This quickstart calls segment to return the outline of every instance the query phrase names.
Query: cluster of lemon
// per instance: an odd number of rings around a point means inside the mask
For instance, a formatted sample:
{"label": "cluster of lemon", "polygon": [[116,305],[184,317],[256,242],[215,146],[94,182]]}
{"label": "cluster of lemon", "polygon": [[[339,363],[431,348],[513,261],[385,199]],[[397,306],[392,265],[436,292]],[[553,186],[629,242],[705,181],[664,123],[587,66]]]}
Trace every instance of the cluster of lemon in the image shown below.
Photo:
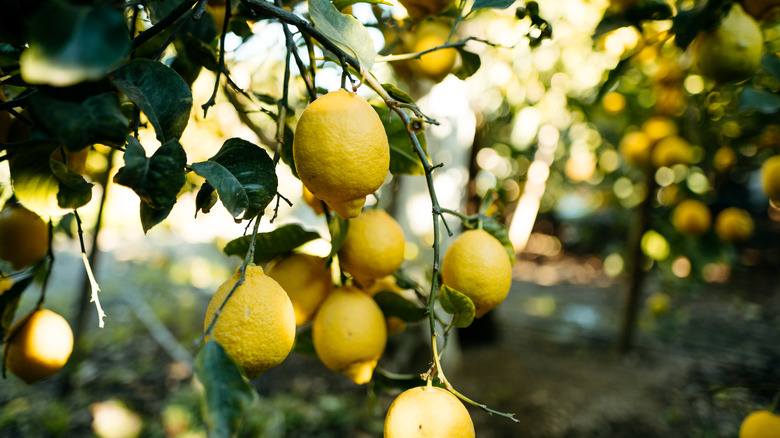
{"label": "cluster of lemon", "polygon": [[[326,259],[309,254],[294,253],[272,262],[266,269],[252,265],[247,267],[244,282],[236,288],[241,276],[238,271],[218,289],[208,307],[203,329],[208,329],[218,312],[211,334],[251,379],[284,360],[293,348],[297,327],[311,323],[313,346],[321,362],[332,371],[343,374],[359,385],[369,381],[385,349],[388,335],[403,330],[406,324],[398,318],[386,318],[373,297],[380,290],[403,294],[392,275],[402,266],[405,255],[405,238],[401,226],[383,209],[363,209],[366,197],[383,185],[389,169],[389,151],[386,133],[376,112],[362,97],[341,89],[316,99],[302,113],[294,136],[293,149],[296,170],[304,185],[304,199],[318,212],[322,211],[321,200],[338,215],[350,221],[346,237],[338,252],[338,263],[348,280],[335,287],[333,272]],[[443,283],[469,296],[474,301],[477,318],[499,305],[507,295],[511,282],[511,264],[503,244],[484,230],[468,230],[454,240],[444,256],[441,268]],[[448,437],[474,437],[474,428],[467,410],[451,392],[430,385],[405,391],[392,404],[386,419],[385,437],[409,437],[433,431]]]}

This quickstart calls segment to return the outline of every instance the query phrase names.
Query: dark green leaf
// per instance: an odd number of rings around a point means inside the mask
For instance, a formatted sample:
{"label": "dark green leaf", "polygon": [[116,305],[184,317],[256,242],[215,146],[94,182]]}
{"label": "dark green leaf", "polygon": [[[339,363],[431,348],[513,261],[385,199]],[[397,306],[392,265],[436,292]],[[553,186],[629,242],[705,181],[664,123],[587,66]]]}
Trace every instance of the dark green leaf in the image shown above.
{"label": "dark green leaf", "polygon": [[[264,264],[279,256],[287,254],[304,244],[321,236],[315,231],[308,231],[297,224],[287,224],[279,227],[270,232],[262,233],[258,233],[256,237],[254,261],[257,264]],[[248,251],[251,240],[251,236],[243,236],[229,242],[224,248],[224,252],[228,255],[235,255],[243,258]]]}
{"label": "dark green leaf", "polygon": [[228,438],[236,434],[244,414],[256,399],[256,393],[234,362],[217,342],[210,340],[204,346],[197,356],[195,362],[195,371],[198,381],[204,386],[205,420],[209,430],[209,437]]}
{"label": "dark green leaf", "polygon": [[457,49],[460,54],[461,61],[461,65],[453,74],[460,79],[463,80],[473,75],[481,67],[481,61],[479,55],[465,50],[459,46]]}
{"label": "dark green leaf", "polygon": [[757,89],[750,87],[746,87],[742,91],[739,97],[738,109],[744,112],[753,111],[757,111],[764,114],[774,114],[780,111],[780,95]]}
{"label": "dark green leaf", "polygon": [[468,297],[462,293],[451,288],[443,284],[440,289],[439,297],[439,301],[444,311],[453,315],[453,326],[461,328],[468,327],[473,321],[475,314],[475,307],[473,301]]}
{"label": "dark green leaf", "polygon": [[476,0],[471,8],[471,11],[482,9],[499,9],[503,10],[511,6],[516,1],[512,0]]}
{"label": "dark green leaf", "polygon": [[153,1],[144,6],[148,7],[149,14],[152,24],[156,24],[167,16],[177,8],[181,4],[188,0],[167,0],[165,1]]}
{"label": "dark green leaf", "polygon": [[733,2],[725,0],[710,0],[695,8],[688,10],[679,11],[673,18],[673,22],[671,32],[675,34],[674,43],[684,51],[701,31],[709,30],[716,26],[729,10]]}
{"label": "dark green leaf", "polygon": [[81,102],[76,102],[58,99],[43,92],[39,92],[30,98],[30,104],[29,108],[36,120],[47,131],[64,144],[68,150],[80,150],[97,143],[112,145],[123,145],[129,129],[129,120],[123,115],[118,98],[114,94],[104,93],[92,96]]}
{"label": "dark green leaf", "polygon": [[329,0],[309,0],[308,5],[310,17],[316,28],[348,54],[355,57],[367,72],[371,69],[375,61],[376,53],[373,41],[365,26],[353,16],[344,14],[338,11]]}
{"label": "dark green leaf", "polygon": [[633,26],[641,27],[642,21],[659,20],[666,20],[672,18],[672,11],[670,6],[663,0],[646,0],[637,3],[625,11],[624,15]]}
{"label": "dark green leaf", "polygon": [[181,43],[176,46],[181,47],[186,54],[187,58],[196,64],[201,66],[211,71],[216,71],[219,65],[218,61],[218,57],[214,49],[205,42],[189,34],[185,34],[180,39]]}
{"label": "dark green leaf", "polygon": [[0,294],[0,339],[4,339],[5,335],[8,331],[13,323],[19,300],[22,294],[27,287],[33,281],[33,276],[31,275],[25,277],[19,278],[15,281],[11,288]]}
{"label": "dark green leaf", "polygon": [[52,172],[59,182],[59,190],[57,193],[58,206],[63,209],[74,209],[79,208],[87,204],[92,198],[92,190],[93,184],[89,183],[79,174],[71,170],[62,162],[50,157],[50,164]]}
{"label": "dark green leaf", "polygon": [[624,72],[629,66],[631,61],[631,57],[624,59],[620,60],[615,68],[609,71],[607,78],[600,88],[595,101],[601,101],[602,97],[610,90]]}
{"label": "dark green leaf", "polygon": [[145,59],[134,59],[127,62],[114,71],[112,82],[121,91],[146,115],[155,130],[158,140],[162,143],[172,139],[180,138],[188,122],[193,103],[192,95],[189,86],[174,70],[161,63]]}
{"label": "dark green leaf", "polygon": [[264,149],[240,138],[227,139],[218,153],[204,162],[194,163],[190,166],[197,174],[203,177],[216,189],[223,204],[234,218],[248,220],[261,213],[276,195],[278,182],[274,167],[273,161]]}
{"label": "dark green leaf", "polygon": [[125,166],[120,169],[114,177],[115,183],[129,187],[135,191],[147,209],[142,207],[141,212],[145,232],[166,217],[175,203],[179,191],[186,181],[185,169],[186,161],[186,155],[181,145],[175,139],[165,143],[157,149],[151,157],[147,158],[144,149],[135,137],[129,137],[124,155]]}
{"label": "dark green leaf", "polygon": [[482,229],[487,232],[497,239],[504,247],[510,259],[511,264],[514,264],[516,259],[515,251],[509,237],[508,231],[506,227],[493,217],[482,218]]}
{"label": "dark green leaf", "polygon": [[287,125],[285,125],[284,130],[284,134],[281,151],[281,158],[284,163],[288,165],[293,175],[297,178],[299,178],[297,171],[295,167],[294,159],[292,147],[294,135],[293,130]]}
{"label": "dark green leaf", "polygon": [[328,222],[328,226],[331,238],[331,250],[328,259],[332,259],[338,252],[342,246],[345,240],[349,226],[349,221],[337,215],[332,215]]}
{"label": "dark green leaf", "polygon": [[[390,170],[393,175],[407,174],[414,175],[423,175],[424,169],[419,158],[413,148],[407,127],[399,117],[382,104],[371,104],[379,115],[385,128],[387,135],[390,148]],[[426,140],[423,132],[416,135],[424,151],[426,151]]]}
{"label": "dark green leaf", "polygon": [[774,78],[780,82],[780,56],[775,53],[765,53],[761,59],[761,65],[765,72],[766,72]]}
{"label": "dark green leaf", "polygon": [[196,212],[195,216],[197,217],[198,211],[203,211],[204,214],[208,214],[213,206],[216,202],[218,198],[217,194],[215,190],[208,182],[204,182],[196,195],[195,205],[196,207]]}
{"label": "dark green leaf", "polygon": [[632,26],[633,24],[622,14],[614,14],[607,12],[602,18],[602,19],[598,24],[591,38],[595,41],[604,35],[620,28]]}
{"label": "dark green leaf", "polygon": [[407,322],[415,322],[424,319],[427,315],[426,309],[420,307],[398,294],[391,291],[380,291],[374,295],[374,299],[377,303],[385,316],[386,317],[397,317]]}
{"label": "dark green leaf", "polygon": [[382,86],[385,91],[394,99],[400,102],[405,103],[413,104],[414,102],[413,98],[393,84],[389,83],[383,83]]}
{"label": "dark green leaf", "polygon": [[314,356],[316,353],[314,346],[311,326],[302,328],[296,335],[292,351],[298,353]]}
{"label": "dark green leaf", "polygon": [[110,68],[122,60],[130,49],[130,40],[124,17],[120,9],[106,6],[75,6],[66,2],[47,2],[33,19],[29,46],[21,56],[20,60],[22,77],[29,83],[68,86],[84,81],[99,79],[106,76]]}

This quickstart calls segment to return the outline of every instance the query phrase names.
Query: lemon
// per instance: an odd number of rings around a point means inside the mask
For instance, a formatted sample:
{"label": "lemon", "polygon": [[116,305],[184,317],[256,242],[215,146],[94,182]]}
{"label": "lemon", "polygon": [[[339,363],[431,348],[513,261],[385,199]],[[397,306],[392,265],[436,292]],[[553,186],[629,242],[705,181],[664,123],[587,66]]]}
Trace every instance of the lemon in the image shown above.
{"label": "lemon", "polygon": [[290,298],[295,312],[296,325],[298,326],[309,323],[322,302],[333,289],[333,280],[330,267],[325,259],[310,254],[296,253],[279,260],[267,268],[267,275],[278,282]]}
{"label": "lemon", "polygon": [[296,170],[301,180],[314,196],[321,199],[342,218],[353,218],[359,216],[367,195],[375,192],[383,184],[389,170],[389,145],[386,132],[377,113],[366,100],[354,93],[340,89],[322,96],[307,106],[301,115],[294,135],[293,152]]}
{"label": "lemon", "polygon": [[761,165],[761,178],[763,190],[769,199],[776,202],[780,202],[780,154],[769,158]]}
{"label": "lemon", "polygon": [[690,164],[693,158],[693,151],[688,141],[676,135],[672,135],[662,139],[652,148],[651,159],[653,166],[657,167],[670,167],[677,164]]}
{"label": "lemon", "polygon": [[648,134],[643,131],[634,131],[624,135],[619,143],[618,148],[627,163],[637,166],[645,164],[649,161],[652,143]]}
{"label": "lemon", "polygon": [[[362,290],[373,297],[380,292],[391,292],[403,296],[403,291],[397,284],[393,276],[388,276],[377,280],[369,287]],[[394,316],[386,317],[386,323],[388,336],[402,332],[406,327],[406,322],[400,318]]]}
{"label": "lemon", "polygon": [[399,224],[384,210],[375,209],[363,212],[360,216],[349,221],[349,226],[345,240],[338,253],[341,266],[343,270],[351,275],[359,283],[364,286],[368,286],[374,280],[394,273],[403,264],[405,249],[405,239],[403,231]]}
{"label": "lemon", "polygon": [[313,210],[316,215],[320,215],[324,214],[324,210],[320,199],[314,196],[308,188],[304,184],[302,187],[302,197],[305,203]]}
{"label": "lemon", "polygon": [[[221,312],[213,329],[212,336],[236,362],[251,380],[266,370],[279,364],[287,357],[293,346],[295,335],[295,311],[288,295],[276,281],[266,275],[260,266],[247,266],[245,281],[235,291]],[[235,274],[221,285],[211,299],[207,308],[204,324],[204,331],[211,324],[215,314],[241,276],[238,269]]]}
{"label": "lemon", "polygon": [[729,242],[738,242],[747,240],[752,236],[755,226],[754,222],[750,214],[746,210],[735,207],[729,207],[722,211],[716,216],[715,225],[716,234],[723,240]]}
{"label": "lemon", "polygon": [[[436,82],[443,80],[451,71],[456,61],[457,55],[457,50],[453,48],[446,48],[437,50],[424,54],[420,58],[415,60],[412,65],[421,75]],[[412,52],[416,53],[426,51],[442,45],[446,43],[449,37],[450,31],[450,27],[441,22],[428,20],[421,23],[416,29]]]}
{"label": "lemon", "polygon": [[728,13],[715,29],[701,32],[692,43],[692,51],[694,62],[701,73],[719,83],[744,80],[750,77],[759,69],[763,46],[763,36],[760,28],[754,19],[747,15],[739,3],[734,3]]}
{"label": "lemon", "polygon": [[428,387],[417,387],[409,389],[400,394],[392,403],[386,415],[384,427],[384,438],[474,438],[476,433],[468,411],[458,398],[448,391],[437,387]]}
{"label": "lemon", "polygon": [[28,267],[45,256],[49,246],[49,232],[48,225],[35,213],[17,204],[6,206],[0,213],[0,259],[8,261],[13,269],[18,270]]}
{"label": "lemon", "polygon": [[416,21],[420,21],[426,18],[439,14],[451,6],[452,0],[399,0],[399,1],[407,11],[409,17]]}
{"label": "lemon", "polygon": [[507,296],[511,286],[512,276],[512,268],[510,260],[505,249],[497,239],[484,230],[467,230],[455,239],[445,253],[441,267],[442,278],[443,284],[452,288],[466,295],[475,303],[475,316],[480,317],[500,304]]}
{"label": "lemon", "polygon": [[739,434],[739,438],[780,438],[780,416],[766,410],[760,410],[751,413],[744,419],[740,427]]}
{"label": "lemon", "polygon": [[324,365],[332,371],[344,374],[359,385],[370,381],[373,371],[385,348],[387,339],[387,332],[384,315],[372,297],[353,286],[342,286],[334,290],[326,299],[316,313],[312,329],[313,343],[317,355]]}
{"label": "lemon", "polygon": [[737,160],[737,156],[735,150],[727,146],[723,146],[718,148],[713,156],[713,168],[718,172],[723,173],[727,171],[733,167]]}
{"label": "lemon", "polygon": [[48,378],[54,375],[67,363],[73,348],[73,336],[70,326],[64,318],[56,313],[46,309],[33,311],[19,320],[10,328],[8,336],[9,341],[5,347],[4,356],[7,369],[26,383],[31,384]]}
{"label": "lemon", "polygon": [[674,121],[664,116],[655,116],[647,119],[642,125],[642,131],[646,133],[651,143],[655,143],[667,137],[675,135],[678,133],[678,129]]}
{"label": "lemon", "polygon": [[684,234],[696,236],[702,234],[708,230],[711,224],[711,214],[708,207],[703,202],[696,200],[691,199],[680,202],[673,211],[671,221],[676,230]]}

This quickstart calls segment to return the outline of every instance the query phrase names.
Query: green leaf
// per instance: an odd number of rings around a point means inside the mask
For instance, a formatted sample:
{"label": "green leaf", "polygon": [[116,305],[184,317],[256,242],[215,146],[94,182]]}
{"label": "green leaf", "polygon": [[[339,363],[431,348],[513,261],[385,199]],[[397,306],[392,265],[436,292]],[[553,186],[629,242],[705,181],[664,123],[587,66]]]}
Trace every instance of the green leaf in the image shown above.
{"label": "green leaf", "polygon": [[329,220],[328,227],[331,238],[331,250],[328,259],[331,260],[338,252],[342,246],[346,238],[349,225],[349,221],[334,214]]}
{"label": "green leaf", "polygon": [[57,195],[58,204],[61,209],[74,209],[79,208],[87,204],[92,198],[92,190],[93,184],[89,183],[79,174],[67,168],[65,163],[50,157],[50,164],[52,172],[59,182],[59,189]]}
{"label": "green leaf", "polygon": [[482,9],[500,9],[502,10],[508,8],[516,2],[513,0],[476,0],[472,6],[471,11]]}
{"label": "green leaf", "polygon": [[293,130],[288,126],[290,125],[285,125],[284,129],[283,138],[280,156],[282,160],[290,169],[292,173],[296,178],[300,179],[300,178],[295,167],[293,151],[292,147],[293,143],[294,134]]}
{"label": "green leaf", "polygon": [[481,219],[482,225],[482,229],[490,234],[498,240],[504,247],[510,259],[511,264],[514,265],[516,258],[515,252],[512,244],[510,240],[508,231],[506,227],[493,217],[485,217]]}
{"label": "green leaf", "polygon": [[468,327],[473,321],[475,314],[475,307],[473,301],[467,296],[460,292],[445,285],[441,285],[439,296],[439,301],[444,311],[453,315],[453,325],[460,328]]}
{"label": "green leaf", "polygon": [[142,201],[141,216],[145,232],[166,217],[176,202],[177,196],[179,191],[186,181],[185,169],[186,161],[186,155],[180,143],[175,139],[167,142],[160,146],[151,157],[147,158],[144,149],[135,137],[129,137],[124,155],[125,166],[120,169],[114,177],[114,182],[132,188]]}
{"label": "green leaf", "polygon": [[292,351],[298,353],[309,355],[313,356],[316,355],[316,351],[314,347],[311,324],[308,326],[303,328],[296,334]]}
{"label": "green leaf", "polygon": [[209,437],[229,438],[237,433],[241,421],[246,411],[254,402],[257,396],[253,388],[241,373],[238,367],[227,354],[223,347],[211,339],[204,346],[197,356],[195,362],[195,372],[198,380],[204,387],[205,421],[209,430]]}
{"label": "green leaf", "polygon": [[[417,154],[414,150],[407,128],[399,116],[393,113],[383,104],[372,104],[372,105],[379,115],[385,128],[387,135],[390,148],[390,170],[393,175],[407,174],[414,175],[420,175],[424,174],[424,169]],[[416,136],[424,151],[426,151],[426,140],[423,133],[417,133]]]}
{"label": "green leaf", "polygon": [[205,178],[211,186],[215,188],[224,206],[234,218],[247,220],[252,218],[263,211],[277,193],[278,182],[274,167],[273,161],[264,149],[245,140],[238,138],[233,138],[225,141],[218,153],[204,162],[194,163],[190,166],[197,174]]}
{"label": "green leaf", "polygon": [[397,317],[407,322],[415,322],[423,319],[427,316],[427,312],[425,308],[418,307],[417,305],[398,294],[391,291],[380,291],[374,295],[374,299],[377,303],[385,316],[386,317]]}
{"label": "green leaf", "polygon": [[385,5],[392,6],[392,3],[382,0],[334,0],[333,4],[337,10],[341,11],[348,7],[359,3],[363,3],[375,5]]}
{"label": "green leaf", "polygon": [[774,114],[780,111],[780,95],[775,94],[762,90],[750,87],[745,87],[740,94],[739,99],[738,110],[744,112],[753,111],[757,111],[764,114]]}
{"label": "green leaf", "polygon": [[453,74],[460,79],[464,80],[476,73],[476,71],[481,67],[481,60],[478,54],[467,51],[460,47],[456,48],[460,54],[461,61],[461,65]]}
{"label": "green leaf", "polygon": [[414,102],[413,98],[393,84],[388,83],[381,84],[383,88],[390,96],[392,98],[400,102],[405,103],[413,104]]}
{"label": "green leaf", "polygon": [[[304,244],[321,236],[316,232],[306,230],[298,224],[287,224],[279,227],[269,232],[261,233],[257,233],[255,245],[254,263],[259,264],[264,264],[279,256],[287,254]],[[228,255],[235,255],[243,258],[248,251],[251,240],[251,236],[243,236],[228,242],[223,251]]]}
{"label": "green leaf", "polygon": [[123,144],[129,130],[129,120],[123,115],[118,98],[112,93],[103,93],[90,97],[81,102],[77,102],[58,99],[44,92],[40,91],[30,98],[30,104],[29,108],[35,119],[47,131],[64,144],[68,150],[80,150],[97,143],[119,146]]}
{"label": "green leaf", "polygon": [[174,70],[161,63],[145,59],[134,59],[125,63],[115,70],[111,82],[130,99],[147,117],[154,128],[158,139],[162,144],[172,139],[180,138],[188,122],[193,103],[192,95],[189,86]]}
{"label": "green leaf", "polygon": [[765,53],[761,59],[761,65],[765,72],[772,76],[776,80],[780,81],[780,57],[775,53]]}
{"label": "green leaf", "polygon": [[8,331],[13,323],[16,312],[18,308],[19,299],[24,291],[31,283],[33,279],[32,275],[20,278],[15,281],[11,288],[0,294],[0,339],[4,339],[5,335]]}
{"label": "green leaf", "polygon": [[733,3],[731,1],[719,0],[713,0],[702,3],[702,5],[692,9],[679,11],[673,18],[671,32],[675,34],[674,43],[683,50],[689,46],[700,32],[711,29],[716,26],[729,10]]}
{"label": "green leaf", "polygon": [[196,195],[195,205],[196,207],[196,212],[195,216],[197,216],[198,211],[203,211],[204,214],[208,214],[213,206],[214,206],[218,198],[217,194],[215,190],[208,182],[204,182]]}
{"label": "green leaf", "polygon": [[75,6],[65,2],[48,2],[32,20],[29,46],[22,54],[20,60],[22,77],[26,82],[34,84],[48,84],[56,86],[69,86],[83,81],[100,79],[106,76],[110,68],[120,62],[127,54],[130,48],[130,40],[124,17],[120,9],[106,6]]}
{"label": "green leaf", "polygon": [[595,41],[605,34],[624,27],[628,27],[634,25],[622,14],[613,14],[608,11],[602,18],[591,37]]}
{"label": "green leaf", "polygon": [[373,66],[376,56],[373,41],[364,25],[354,17],[350,15],[342,14],[329,0],[309,0],[308,4],[310,17],[316,28],[343,50],[356,58],[365,71],[369,71]]}

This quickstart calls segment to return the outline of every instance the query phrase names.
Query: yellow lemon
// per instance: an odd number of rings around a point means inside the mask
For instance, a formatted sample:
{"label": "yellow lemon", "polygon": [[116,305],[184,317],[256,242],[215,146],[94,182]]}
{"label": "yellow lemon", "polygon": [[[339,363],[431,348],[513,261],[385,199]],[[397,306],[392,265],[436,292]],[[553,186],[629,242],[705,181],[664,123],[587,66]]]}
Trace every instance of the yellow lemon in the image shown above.
{"label": "yellow lemon", "polygon": [[[393,276],[389,276],[376,280],[370,287],[362,289],[372,297],[380,292],[391,292],[403,296],[403,291],[397,284]],[[389,316],[386,321],[388,336],[399,333],[406,329],[406,322],[400,318],[393,316]]]}
{"label": "yellow lemon", "polygon": [[321,200],[313,195],[309,189],[304,185],[302,187],[302,196],[305,203],[313,210],[316,215],[320,215],[324,214],[324,209],[322,205]]}
{"label": "yellow lemon", "polygon": [[643,131],[634,131],[624,135],[619,143],[618,148],[627,163],[637,166],[643,165],[649,161],[652,143],[648,134]]}
{"label": "yellow lemon", "polygon": [[445,253],[441,266],[442,280],[444,284],[466,295],[475,303],[475,316],[480,317],[500,304],[507,296],[511,286],[512,276],[512,266],[508,255],[504,247],[495,237],[483,230],[467,230],[455,239]]}
{"label": "yellow lemon", "polygon": [[752,236],[755,226],[754,222],[749,212],[743,209],[735,207],[731,207],[723,210],[716,216],[715,225],[716,234],[723,240],[729,242],[738,242],[746,240]]}
{"label": "yellow lemon", "polygon": [[363,286],[368,286],[374,280],[394,273],[403,264],[405,249],[405,239],[403,231],[399,224],[389,214],[383,210],[374,209],[363,212],[359,217],[350,220],[346,238],[338,253],[340,264],[343,270],[351,275],[355,280]]}
{"label": "yellow lemon", "polygon": [[294,134],[293,153],[296,170],[302,181],[314,196],[321,199],[342,218],[353,218],[359,215],[364,204],[366,196],[376,191],[383,184],[389,170],[389,144],[383,124],[375,110],[364,98],[340,88],[323,96],[307,106],[301,115]]}
{"label": "yellow lemon", "polygon": [[739,434],[739,438],[780,438],[780,416],[766,410],[759,410],[751,413],[744,419],[740,427]]}
{"label": "yellow lemon", "polygon": [[475,438],[475,433],[473,423],[467,409],[457,397],[445,389],[431,386],[412,388],[401,393],[392,403],[386,415],[384,426],[384,438]]}
{"label": "yellow lemon", "polygon": [[49,229],[47,224],[35,213],[17,204],[4,207],[0,214],[0,259],[8,261],[13,269],[18,270],[28,267],[45,256],[49,246]]}
{"label": "yellow lemon", "polygon": [[652,148],[651,157],[652,164],[656,167],[670,167],[677,164],[690,164],[693,158],[693,152],[689,143],[684,139],[676,135],[672,135],[662,139]]}
{"label": "yellow lemon", "polygon": [[715,29],[701,32],[692,43],[693,58],[696,65],[701,73],[719,83],[744,80],[753,75],[759,70],[761,57],[763,50],[763,37],[760,27],[753,18],[746,14],[741,5],[735,2],[728,13]]}
{"label": "yellow lemon", "polygon": [[718,148],[713,156],[713,168],[718,172],[723,173],[729,170],[735,164],[737,160],[737,156],[735,150],[727,146],[723,146]]}
{"label": "yellow lemon", "polygon": [[679,130],[673,120],[663,116],[655,116],[647,119],[642,125],[642,131],[645,132],[652,143],[656,143],[662,139],[677,134]]}
{"label": "yellow lemon", "polygon": [[372,297],[353,286],[342,286],[334,290],[326,299],[316,313],[312,329],[313,343],[317,355],[324,365],[332,371],[344,374],[359,385],[370,381],[375,367],[385,349],[387,338],[387,332],[384,315]]}
{"label": "yellow lemon", "polygon": [[776,202],[780,202],[780,155],[779,155],[768,158],[762,165],[761,170],[761,178],[763,190],[769,199]]}
{"label": "yellow lemon", "polygon": [[711,214],[709,209],[703,202],[696,200],[691,199],[680,202],[673,211],[671,221],[676,230],[682,233],[695,236],[700,235],[707,231],[711,224]]}
{"label": "yellow lemon", "polygon": [[420,21],[426,18],[439,14],[451,6],[452,0],[399,0],[399,1],[407,11],[409,17],[416,21]]}
{"label": "yellow lemon", "polygon": [[[422,75],[436,82],[443,80],[451,71],[456,61],[457,55],[457,50],[453,48],[446,48],[433,51],[423,55],[418,59],[413,61],[414,68]],[[412,52],[416,53],[426,51],[442,45],[446,43],[449,37],[450,31],[450,27],[441,22],[427,20],[419,24],[415,32],[414,42],[412,48]]]}
{"label": "yellow lemon", "polygon": [[26,383],[31,384],[48,378],[54,375],[67,363],[73,348],[73,336],[70,326],[64,318],[56,313],[46,309],[33,311],[19,320],[10,328],[8,336],[9,341],[5,347],[4,356],[7,369]]}
{"label": "yellow lemon", "polygon": [[[266,275],[260,266],[247,266],[245,281],[235,291],[226,304],[218,318],[212,333],[213,337],[226,351],[251,380],[266,370],[279,364],[287,357],[293,346],[295,335],[295,312],[289,297],[282,287],[274,280]],[[213,296],[207,308],[204,323],[204,331],[210,325],[217,311],[240,278],[240,273],[238,269],[235,274],[221,285]]]}
{"label": "yellow lemon", "polygon": [[278,282],[281,287],[286,291],[292,303],[295,313],[297,327],[311,321],[317,309],[333,288],[333,280],[330,267],[327,263],[326,259],[309,254],[295,253],[279,260],[267,268],[267,275]]}

